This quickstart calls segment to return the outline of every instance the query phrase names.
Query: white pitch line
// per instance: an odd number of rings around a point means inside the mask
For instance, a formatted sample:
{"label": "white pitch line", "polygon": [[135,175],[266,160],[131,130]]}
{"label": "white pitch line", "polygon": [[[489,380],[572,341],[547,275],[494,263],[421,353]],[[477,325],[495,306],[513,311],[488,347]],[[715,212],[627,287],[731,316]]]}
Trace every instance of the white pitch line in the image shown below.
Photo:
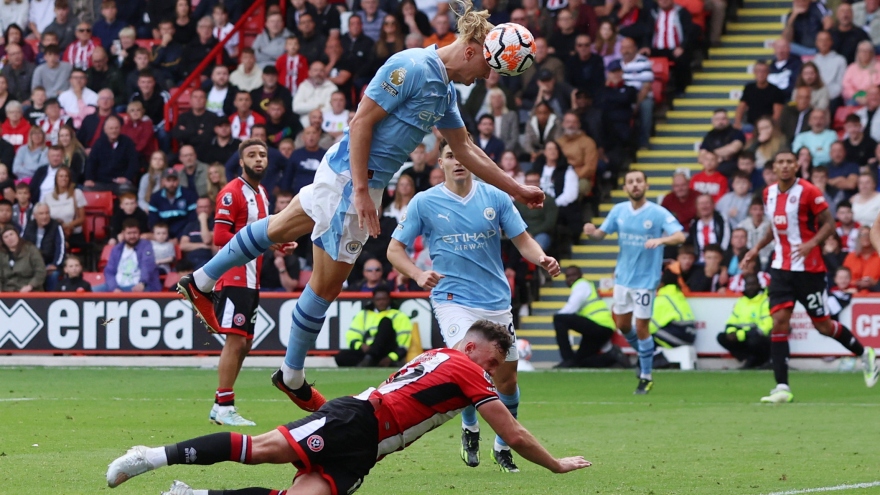
{"label": "white pitch line", "polygon": [[33,398],[0,398],[0,402],[8,402],[27,401],[31,401],[36,399]]}
{"label": "white pitch line", "polygon": [[775,492],[770,493],[766,495],[793,495],[811,493],[838,491],[861,489],[880,486],[880,480],[871,482],[852,484],[843,484],[834,486],[794,490]]}

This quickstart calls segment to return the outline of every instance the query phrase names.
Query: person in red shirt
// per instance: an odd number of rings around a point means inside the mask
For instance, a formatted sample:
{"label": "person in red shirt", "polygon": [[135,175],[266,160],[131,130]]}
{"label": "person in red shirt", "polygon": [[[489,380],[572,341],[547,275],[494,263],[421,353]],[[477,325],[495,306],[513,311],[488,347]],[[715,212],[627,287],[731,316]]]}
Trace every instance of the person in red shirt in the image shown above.
{"label": "person in red shirt", "polygon": [[76,40],[67,47],[63,54],[63,61],[70,63],[74,68],[78,68],[85,71],[92,66],[92,56],[96,47],[101,47],[101,42],[99,38],[92,35],[92,28],[87,22],[82,22],[77,25],[75,34]]}
{"label": "person in red shirt", "polygon": [[305,56],[299,54],[300,44],[297,36],[291,35],[286,39],[285,46],[285,54],[281,55],[276,61],[275,66],[278,72],[278,79],[284,87],[288,89],[292,95],[295,95],[297,88],[308,76],[308,62]]}
{"label": "person in red shirt", "polygon": [[135,100],[127,104],[127,116],[121,130],[122,134],[127,136],[133,140],[136,146],[137,153],[142,157],[143,161],[148,161],[150,157],[158,148],[158,142],[155,137],[153,124],[150,118],[146,116],[144,106],[141,101]]}
{"label": "person in red shirt", "polygon": [[666,195],[661,203],[661,205],[674,215],[679,222],[685,229],[689,229],[692,222],[696,217],[696,198],[701,194],[690,188],[688,176],[686,172],[682,171],[676,171],[673,176],[672,181],[672,193]]}
{"label": "person in red shirt", "polygon": [[852,284],[857,288],[860,293],[867,293],[880,282],[880,256],[871,244],[870,239],[870,227],[861,227],[858,231],[858,249],[851,250],[844,260],[843,266],[850,270],[852,279]]}
{"label": "person in red shirt", "polygon": [[793,152],[780,152],[774,157],[773,166],[778,182],[765,188],[763,194],[766,216],[771,220],[771,227],[762,240],[744,255],[742,263],[746,264],[757,257],[760,250],[775,240],[775,251],[770,271],[769,303],[773,321],[771,336],[771,354],[777,386],[760,401],[770,403],[787,403],[794,399],[788,383],[788,371],[790,322],[795,303],[800,302],[810,317],[815,328],[821,333],[834,339],[854,354],[863,358],[865,383],[869,388],[875,385],[880,375],[872,347],[865,348],[845,326],[831,319],[826,303],[826,270],[821,248],[825,240],[834,232],[835,224],[824,196],[820,190],[805,180],[797,178],[797,158]]}
{"label": "person in red shirt", "polygon": [[22,146],[27,144],[31,125],[27,120],[23,118],[23,109],[21,104],[16,101],[10,101],[5,108],[7,118],[0,126],[0,136],[6,141],[11,144],[16,152]]}
{"label": "person in red shirt", "polygon": [[728,182],[727,178],[717,171],[719,163],[718,157],[714,152],[707,150],[700,150],[699,160],[703,167],[703,171],[696,174],[691,178],[690,187],[698,192],[712,196],[714,202],[717,203],[728,191]]}
{"label": "person in red shirt", "polygon": [[[135,446],[109,465],[106,476],[109,487],[115,487],[133,477],[158,468],[177,464],[208,465],[229,461],[245,464],[294,464],[298,470],[288,493],[346,494],[356,491],[373,466],[386,455],[406,448],[424,434],[456,416],[465,406],[474,405],[483,417],[517,453],[555,473],[564,473],[591,466],[582,456],[556,459],[516,420],[498,398],[491,378],[513,344],[513,339],[504,326],[480,319],[470,327],[462,339],[453,348],[430,350],[413,359],[376,388],[370,388],[357,396],[337,398],[327,403],[317,412],[256,437],[227,432],[208,435],[161,447]],[[272,495],[280,492],[264,488],[250,488],[235,492],[256,495]],[[176,481],[177,493],[184,493],[189,487]]]}
{"label": "person in red shirt", "polygon": [[231,124],[232,137],[235,139],[244,140],[251,137],[251,132],[254,125],[259,124],[265,124],[266,120],[261,114],[251,111],[252,103],[252,99],[249,91],[239,90],[235,96],[234,105],[236,109],[236,114],[228,116]]}

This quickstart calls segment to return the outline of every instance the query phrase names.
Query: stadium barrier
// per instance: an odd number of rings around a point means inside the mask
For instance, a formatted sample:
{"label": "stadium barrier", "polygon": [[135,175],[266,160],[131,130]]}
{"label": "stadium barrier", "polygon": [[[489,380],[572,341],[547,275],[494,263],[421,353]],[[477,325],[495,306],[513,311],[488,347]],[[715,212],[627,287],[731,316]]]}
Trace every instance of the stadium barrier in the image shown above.
{"label": "stadium barrier", "polygon": [[[25,295],[2,293],[0,297],[0,354],[161,355],[218,355],[222,349],[224,336],[209,333],[196,317],[189,304],[174,293],[118,294],[70,293],[37,293]],[[251,355],[283,355],[288,341],[292,312],[297,299],[288,294],[262,293]],[[329,308],[326,321],[315,346],[315,354],[333,353],[345,344],[345,332],[354,316],[371,297],[370,293],[343,293]],[[419,325],[421,341],[430,344],[433,317],[427,293],[406,293],[405,298],[398,297],[398,308]]]}

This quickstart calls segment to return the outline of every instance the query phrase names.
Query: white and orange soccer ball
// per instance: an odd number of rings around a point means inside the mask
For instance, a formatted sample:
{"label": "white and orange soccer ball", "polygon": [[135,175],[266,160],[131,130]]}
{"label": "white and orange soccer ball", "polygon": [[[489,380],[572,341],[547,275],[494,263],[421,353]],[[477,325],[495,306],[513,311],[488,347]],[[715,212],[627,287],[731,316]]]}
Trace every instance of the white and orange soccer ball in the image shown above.
{"label": "white and orange soccer ball", "polygon": [[524,26],[514,23],[503,23],[493,28],[488,34],[484,43],[484,56],[491,68],[500,74],[510,76],[520,75],[530,67],[534,61],[536,49],[535,40],[531,32]]}

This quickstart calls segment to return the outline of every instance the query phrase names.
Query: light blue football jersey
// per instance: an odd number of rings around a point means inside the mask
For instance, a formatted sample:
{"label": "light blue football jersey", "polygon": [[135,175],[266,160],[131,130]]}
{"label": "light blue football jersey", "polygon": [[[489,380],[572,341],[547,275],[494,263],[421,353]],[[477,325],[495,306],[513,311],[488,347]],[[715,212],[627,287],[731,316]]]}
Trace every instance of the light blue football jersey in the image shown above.
{"label": "light blue football jersey", "polygon": [[501,251],[502,233],[512,239],[526,231],[527,226],[508,195],[491,185],[475,181],[472,190],[464,199],[453,193],[442,184],[415,195],[408,205],[405,217],[391,237],[410,247],[419,235],[423,235],[433,263],[433,270],[445,276],[432,291],[433,304],[453,303],[473,308],[498,311],[508,309],[511,301],[510,287],[504,272]]}
{"label": "light blue football jersey", "polygon": [[[404,162],[409,161],[409,155],[435,125],[440,129],[452,129],[465,127],[458,109],[457,93],[434,46],[426,48],[409,49],[391,56],[378,71],[366,88],[365,95],[382,107],[389,115],[374,127],[367,169],[373,172],[369,184],[370,188],[384,188]],[[327,154],[328,165],[339,174],[350,170],[350,139],[349,130],[347,127],[337,149]]]}
{"label": "light blue football jersey", "polygon": [[656,289],[661,276],[663,257],[663,246],[651,250],[644,247],[645,242],[651,239],[667,236],[683,230],[683,228],[674,215],[658,204],[648,201],[638,210],[634,210],[630,201],[615,204],[599,229],[607,234],[618,233],[620,251],[615,272],[615,284],[634,289]]}

